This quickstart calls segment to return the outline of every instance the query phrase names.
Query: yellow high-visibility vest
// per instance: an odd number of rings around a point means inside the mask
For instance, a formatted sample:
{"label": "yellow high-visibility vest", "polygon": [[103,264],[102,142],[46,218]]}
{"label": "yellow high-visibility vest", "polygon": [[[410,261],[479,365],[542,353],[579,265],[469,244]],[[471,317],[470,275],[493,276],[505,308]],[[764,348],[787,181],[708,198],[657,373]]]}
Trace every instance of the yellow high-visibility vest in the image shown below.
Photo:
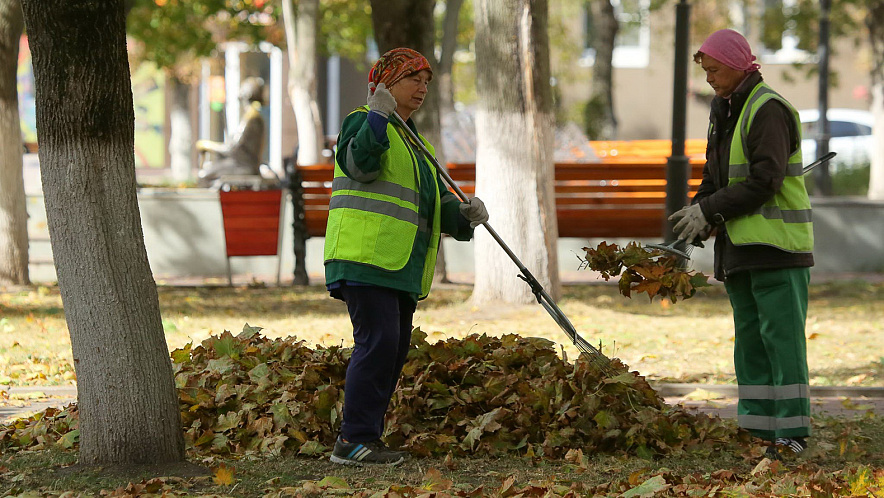
{"label": "yellow high-visibility vest", "polygon": [[[420,187],[419,161],[414,150],[406,142],[410,138],[393,123],[386,125],[390,148],[381,156],[381,169],[378,177],[370,181],[360,182],[347,177],[336,159],[324,249],[324,262],[343,261],[367,265],[389,271],[400,271],[409,260],[418,230],[430,233],[430,240],[424,264],[421,286],[421,298],[426,297],[431,287],[441,232],[441,215],[440,194],[437,182],[432,182],[435,193],[435,207],[432,220],[421,219],[419,211]],[[419,138],[433,155],[435,150],[421,135]],[[352,112],[368,112],[368,107],[361,107]]]}
{"label": "yellow high-visibility vest", "polygon": [[[782,186],[770,200],[753,213],[725,221],[727,232],[734,245],[760,244],[773,246],[789,252],[800,253],[811,252],[814,245],[811,206],[804,182],[801,145],[789,158],[786,174]],[[747,136],[755,115],[762,105],[772,99],[782,102],[791,112],[799,134],[799,145],[801,139],[798,113],[790,103],[765,83],[761,81],[749,95],[738,119],[731,143],[728,170],[728,185],[744,182],[749,173],[748,146]]]}

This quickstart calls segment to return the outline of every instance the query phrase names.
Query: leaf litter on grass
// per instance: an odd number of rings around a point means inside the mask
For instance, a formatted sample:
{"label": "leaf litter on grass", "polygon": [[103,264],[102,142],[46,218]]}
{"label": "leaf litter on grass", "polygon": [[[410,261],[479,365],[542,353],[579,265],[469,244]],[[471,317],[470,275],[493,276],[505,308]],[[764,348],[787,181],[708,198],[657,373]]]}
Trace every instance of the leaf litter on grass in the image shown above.
{"label": "leaf litter on grass", "polygon": [[[326,460],[339,425],[343,379],[350,350],[344,347],[310,348],[296,338],[273,339],[261,335],[259,327],[246,326],[237,336],[228,332],[173,351],[172,356],[190,458],[216,463],[212,477],[198,479],[150,478],[116,488],[106,496],[129,496],[153,492],[170,496],[214,493],[253,496],[456,496],[640,496],[793,495],[826,496],[875,496],[884,480],[880,464],[846,464],[836,470],[811,463],[748,465],[747,436],[728,422],[666,406],[644,379],[621,364],[619,373],[604,376],[585,361],[565,362],[555,354],[555,345],[548,340],[505,335],[499,338],[479,335],[430,343],[419,329],[413,333],[412,350],[388,417],[387,442],[404,445],[415,457],[401,469],[340,469]],[[63,410],[50,410],[0,428],[0,453],[9,457],[41,449],[77,448],[77,409],[74,404]],[[868,462],[871,455],[858,446],[866,436],[854,424],[836,421],[822,428],[827,438],[843,444],[830,448],[836,457]],[[273,481],[265,473],[259,482],[249,475],[268,465],[310,469],[311,477]],[[726,466],[697,471],[698,463],[679,465],[680,459]],[[485,473],[479,481],[465,477]],[[43,496],[60,496],[48,491]]]}
{"label": "leaf litter on grass", "polygon": [[[552,341],[509,335],[495,337],[476,335],[429,344],[419,328],[412,335],[412,347],[388,416],[386,440],[419,456],[470,455],[494,456],[531,454],[560,459],[571,449],[638,456],[646,458],[685,451],[712,452],[742,438],[740,432],[720,419],[668,406],[641,376],[621,365],[619,375],[604,375],[586,361],[570,363],[558,357]],[[194,453],[225,455],[264,454],[326,455],[333,443],[341,423],[344,379],[351,349],[334,346],[311,348],[296,338],[273,339],[262,336],[259,328],[246,326],[240,334],[224,333],[174,351],[172,357],[187,445]],[[0,429],[0,449],[24,448],[39,449],[57,443],[78,425],[75,405],[60,411],[49,411]]]}

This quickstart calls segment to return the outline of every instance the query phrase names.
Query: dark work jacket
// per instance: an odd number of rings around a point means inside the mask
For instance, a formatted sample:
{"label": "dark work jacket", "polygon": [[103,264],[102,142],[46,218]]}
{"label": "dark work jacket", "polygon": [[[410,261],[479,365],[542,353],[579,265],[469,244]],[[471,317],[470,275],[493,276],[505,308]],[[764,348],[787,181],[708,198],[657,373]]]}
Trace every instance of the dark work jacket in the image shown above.
{"label": "dark work jacket", "polygon": [[800,147],[799,125],[788,108],[779,101],[771,99],[758,110],[749,131],[747,142],[750,171],[745,181],[728,186],[728,170],[731,144],[738,117],[750,93],[763,79],[757,71],[748,76],[738,87],[729,100],[716,96],[712,101],[710,119],[714,126],[708,135],[706,158],[702,181],[691,203],[698,203],[705,217],[716,229],[714,275],[716,279],[724,281],[728,275],[747,270],[809,267],[814,265],[812,253],[792,253],[767,245],[747,245],[735,246],[728,237],[724,221],[754,212],[774,196],[783,183],[789,156]]}

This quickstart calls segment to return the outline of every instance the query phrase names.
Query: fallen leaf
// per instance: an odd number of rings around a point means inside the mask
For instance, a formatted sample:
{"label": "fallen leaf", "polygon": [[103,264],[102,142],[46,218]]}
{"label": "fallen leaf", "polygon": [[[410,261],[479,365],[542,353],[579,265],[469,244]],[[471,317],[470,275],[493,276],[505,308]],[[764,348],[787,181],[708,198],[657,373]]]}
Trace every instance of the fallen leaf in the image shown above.
{"label": "fallen leaf", "polygon": [[223,486],[231,486],[235,482],[234,475],[234,469],[222,464],[214,471],[214,475],[213,482],[218,485]]}
{"label": "fallen leaf", "polygon": [[422,488],[428,491],[444,491],[450,489],[453,485],[453,481],[449,479],[444,478],[439,470],[435,468],[430,468],[425,474],[423,478]]}
{"label": "fallen leaf", "polygon": [[634,497],[639,498],[652,497],[658,493],[664,491],[670,487],[662,476],[658,475],[643,482],[642,484],[619,495],[622,498],[630,498]]}

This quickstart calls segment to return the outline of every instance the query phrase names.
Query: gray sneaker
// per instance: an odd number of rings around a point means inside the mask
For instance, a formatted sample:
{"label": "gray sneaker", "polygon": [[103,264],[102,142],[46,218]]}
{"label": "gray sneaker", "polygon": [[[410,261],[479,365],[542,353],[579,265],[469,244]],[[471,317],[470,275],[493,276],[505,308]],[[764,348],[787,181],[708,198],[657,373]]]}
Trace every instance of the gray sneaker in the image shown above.
{"label": "gray sneaker", "polygon": [[395,451],[390,449],[380,440],[364,443],[352,443],[346,442],[339,436],[336,440],[330,461],[337,464],[346,465],[361,466],[364,464],[373,464],[394,466],[400,464],[405,460],[407,453],[402,451]]}

